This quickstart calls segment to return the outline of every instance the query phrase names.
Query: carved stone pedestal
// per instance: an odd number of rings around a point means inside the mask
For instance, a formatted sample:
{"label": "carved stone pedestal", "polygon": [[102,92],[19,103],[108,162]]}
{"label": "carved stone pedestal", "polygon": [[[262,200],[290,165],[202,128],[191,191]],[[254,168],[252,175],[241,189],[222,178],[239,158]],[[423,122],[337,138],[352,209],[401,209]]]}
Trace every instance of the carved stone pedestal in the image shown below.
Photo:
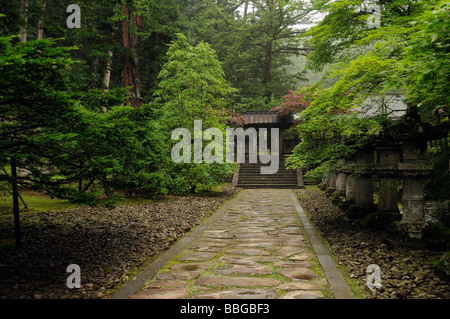
{"label": "carved stone pedestal", "polygon": [[363,217],[375,209],[373,198],[373,185],[372,172],[374,161],[374,152],[370,148],[365,150],[360,150],[356,155],[355,161],[356,167],[356,176],[354,198],[355,203],[349,207],[348,214],[352,217]]}
{"label": "carved stone pedestal", "polygon": [[403,230],[407,230],[408,237],[414,239],[419,239],[423,238],[426,226],[424,210],[425,206],[425,198],[424,193],[426,177],[431,173],[432,165],[427,162],[425,149],[420,141],[409,140],[403,143],[403,161],[398,166],[403,178],[403,213],[401,225]]}
{"label": "carved stone pedestal", "polygon": [[377,164],[373,172],[377,175],[379,181],[378,202],[377,211],[370,216],[366,221],[367,225],[373,227],[384,228],[393,222],[401,219],[401,215],[398,206],[398,196],[397,183],[399,175],[398,166],[400,159],[400,152],[397,147],[392,146],[377,147]]}
{"label": "carved stone pedestal", "polygon": [[336,181],[337,175],[335,172],[331,172],[328,177],[328,184],[326,189],[326,193],[327,195],[331,195],[336,189]]}

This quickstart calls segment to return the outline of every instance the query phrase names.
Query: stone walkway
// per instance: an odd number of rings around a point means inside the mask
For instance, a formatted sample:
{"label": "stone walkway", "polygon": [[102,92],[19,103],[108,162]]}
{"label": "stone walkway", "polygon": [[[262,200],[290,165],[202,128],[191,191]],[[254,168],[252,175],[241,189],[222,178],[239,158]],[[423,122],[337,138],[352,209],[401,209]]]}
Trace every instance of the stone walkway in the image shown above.
{"label": "stone walkway", "polygon": [[309,239],[308,229],[304,227],[305,219],[299,214],[301,209],[295,199],[291,190],[281,189],[249,189],[243,191],[184,238],[163,258],[152,266],[138,278],[116,294],[115,298],[148,299],[180,299],[184,298],[205,299],[312,299],[336,297],[329,282],[331,277],[324,272],[323,266],[315,254],[314,243]]}

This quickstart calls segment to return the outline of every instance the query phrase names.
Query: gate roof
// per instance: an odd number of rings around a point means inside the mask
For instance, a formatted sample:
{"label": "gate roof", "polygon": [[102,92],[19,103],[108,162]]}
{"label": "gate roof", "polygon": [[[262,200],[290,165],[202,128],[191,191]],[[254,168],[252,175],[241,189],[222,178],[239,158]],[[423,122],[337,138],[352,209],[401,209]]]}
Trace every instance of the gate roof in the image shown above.
{"label": "gate roof", "polygon": [[268,126],[275,127],[279,126],[282,127],[289,126],[294,124],[294,118],[292,114],[284,116],[278,116],[276,112],[264,111],[247,111],[242,115],[247,123],[245,126],[262,126],[266,125]]}

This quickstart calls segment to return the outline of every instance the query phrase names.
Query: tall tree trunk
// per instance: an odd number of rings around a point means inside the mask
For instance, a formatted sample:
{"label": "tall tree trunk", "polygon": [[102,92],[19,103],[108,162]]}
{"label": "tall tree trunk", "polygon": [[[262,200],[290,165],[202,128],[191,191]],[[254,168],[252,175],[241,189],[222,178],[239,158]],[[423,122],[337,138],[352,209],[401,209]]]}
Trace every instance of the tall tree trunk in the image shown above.
{"label": "tall tree trunk", "polygon": [[98,68],[99,64],[99,57],[97,57],[99,56],[95,57],[92,63],[92,68],[91,72],[93,77],[94,77],[98,74],[99,66]]}
{"label": "tall tree trunk", "polygon": [[[17,169],[16,158],[13,156],[10,161],[11,171],[11,180],[13,200],[14,229],[16,250],[22,248],[20,222],[19,194],[18,190],[17,177]],[[22,44],[27,42],[27,34],[28,14],[29,0],[22,0],[20,8],[20,17],[21,19],[19,31],[19,40]]]}
{"label": "tall tree trunk", "polygon": [[11,170],[11,180],[13,195],[13,206],[14,224],[14,228],[15,240],[16,248],[19,249],[22,247],[21,237],[20,222],[19,196],[17,180],[17,170],[16,161],[15,157],[12,157],[10,162]]}
{"label": "tall tree trunk", "polygon": [[[122,44],[124,49],[123,58],[123,83],[124,87],[133,87],[134,84],[131,64],[131,60],[129,55],[130,53],[130,40],[129,21],[128,23],[129,16],[129,12],[128,7],[124,6],[122,11],[124,16],[124,20],[122,22]],[[132,105],[134,99],[132,95],[131,97],[126,100],[127,105]],[[134,88],[131,88],[129,93],[133,95]]]}
{"label": "tall tree trunk", "polygon": [[40,3],[40,10],[38,22],[37,38],[38,40],[42,40],[43,38],[44,26],[44,22],[46,5],[47,1],[45,0],[41,0]]}
{"label": "tall tree trunk", "polygon": [[141,31],[142,25],[142,20],[141,16],[135,16],[133,13],[130,17],[132,22],[132,28],[133,32],[130,33],[132,53],[133,63],[132,63],[134,79],[134,83],[135,87],[134,88],[136,100],[136,107],[140,107],[142,99],[141,82],[140,59],[140,37],[137,33]]}
{"label": "tall tree trunk", "polygon": [[266,103],[270,103],[272,96],[272,90],[270,87],[272,80],[272,62],[273,52],[274,30],[273,22],[272,20],[273,14],[276,10],[273,0],[266,0],[265,5],[266,3],[266,9],[268,13],[271,18],[267,23],[266,28],[266,35],[268,39],[265,44],[264,48],[265,52],[265,81],[264,79],[266,94],[266,99],[267,97]]}
{"label": "tall tree trunk", "polygon": [[[107,61],[105,70],[103,78],[103,87],[105,92],[109,92],[111,73],[111,68],[113,53],[113,51],[108,50],[108,61]],[[107,107],[103,106],[102,105],[102,109],[105,114],[108,110]]]}
{"label": "tall tree trunk", "polygon": [[266,88],[266,93],[267,101],[268,103],[271,99],[272,95],[272,89],[270,88],[269,87],[272,81],[272,62],[273,48],[273,44],[272,40],[271,40],[266,43],[265,50],[265,81],[264,81]]}
{"label": "tall tree trunk", "polygon": [[83,163],[80,159],[79,163],[80,165],[80,176],[78,180],[78,192],[81,192],[83,188],[83,176],[82,178],[83,174],[82,175],[83,167]]}
{"label": "tall tree trunk", "polygon": [[[141,28],[141,18],[136,16],[130,12],[128,8],[124,5],[122,9],[122,14],[124,15],[124,19],[122,22],[122,44],[125,50],[123,57],[123,81],[124,87],[131,87],[130,91],[131,97],[127,99],[127,105],[131,105],[133,107],[139,107],[141,104],[141,91],[140,68],[139,58],[140,44],[139,36],[133,33]],[[133,27],[133,30],[129,27]]]}
{"label": "tall tree trunk", "polygon": [[[113,52],[112,50],[108,50],[107,54],[108,56],[107,63],[106,61],[106,66],[103,78],[103,83],[104,91],[107,92],[108,92],[110,87],[111,71],[111,67],[113,59]],[[117,27],[113,27],[113,31],[111,33],[111,39],[113,39],[115,32],[118,28]]]}
{"label": "tall tree trunk", "polygon": [[104,89],[106,92],[109,90],[111,74],[111,68],[113,53],[113,51],[108,51],[108,54],[109,58],[107,62],[105,71],[103,79],[103,83]]}
{"label": "tall tree trunk", "polygon": [[26,43],[27,41],[27,34],[28,14],[29,0],[21,0],[20,11],[20,19],[21,19],[20,23],[19,34],[20,38],[19,39],[21,43]]}

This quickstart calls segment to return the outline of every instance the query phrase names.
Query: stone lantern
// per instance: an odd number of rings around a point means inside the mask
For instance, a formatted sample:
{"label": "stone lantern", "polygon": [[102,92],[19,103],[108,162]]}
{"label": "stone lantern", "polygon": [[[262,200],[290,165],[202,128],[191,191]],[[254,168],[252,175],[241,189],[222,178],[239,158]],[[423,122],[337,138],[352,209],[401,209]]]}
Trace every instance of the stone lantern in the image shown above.
{"label": "stone lantern", "polygon": [[424,201],[425,179],[431,174],[432,166],[426,159],[426,144],[416,140],[411,140],[402,142],[403,156],[402,163],[399,163],[399,170],[401,171],[403,179],[403,221],[412,223],[425,221],[424,210]]}
{"label": "stone lantern", "polygon": [[356,182],[355,178],[351,175],[354,171],[355,167],[355,159],[353,158],[349,158],[351,159],[347,159],[346,164],[344,171],[347,175],[345,189],[345,201],[350,204],[352,204],[355,202]]}
{"label": "stone lantern", "polygon": [[377,209],[379,217],[387,224],[396,220],[400,220],[401,218],[400,212],[398,206],[398,188],[399,172],[398,167],[400,160],[400,151],[397,143],[388,143],[390,144],[379,145],[376,147],[377,155],[377,164],[374,171],[378,178],[379,183],[378,200],[378,207]]}
{"label": "stone lantern", "polygon": [[345,170],[346,165],[346,161],[347,162],[345,158],[338,160],[338,172],[336,176],[336,190],[340,196],[344,196],[346,191],[346,186],[347,174]]}
{"label": "stone lantern", "polygon": [[404,122],[390,127],[387,133],[391,138],[399,143],[401,150],[401,157],[398,165],[398,169],[403,182],[403,211],[401,221],[395,223],[395,229],[410,239],[423,239],[426,232],[430,229],[431,225],[425,221],[425,188],[426,178],[432,173],[432,165],[427,161],[426,154],[428,141],[441,138],[448,135],[448,129],[440,126],[435,127],[426,123],[422,123],[416,106],[409,106]]}
{"label": "stone lantern", "polygon": [[334,188],[329,188],[329,190],[333,191],[329,194],[333,204],[339,205],[342,204],[345,199],[347,174],[346,171],[346,158],[340,158],[334,168],[334,173],[332,173],[334,176]]}
{"label": "stone lantern", "polygon": [[326,191],[330,196],[335,190],[336,188],[336,181],[337,175],[335,171],[334,170],[329,173],[329,174],[327,182],[328,183]]}
{"label": "stone lantern", "polygon": [[362,207],[369,207],[373,205],[373,176],[372,170],[374,163],[374,153],[372,149],[366,149],[358,151],[356,158],[356,162],[358,177],[356,184],[355,201],[355,205]]}
{"label": "stone lantern", "polygon": [[374,150],[371,148],[367,148],[358,150],[355,157],[355,169],[356,181],[354,181],[354,205],[350,205],[348,209],[348,214],[353,217],[363,217],[374,210],[373,191],[373,176],[374,154]]}

